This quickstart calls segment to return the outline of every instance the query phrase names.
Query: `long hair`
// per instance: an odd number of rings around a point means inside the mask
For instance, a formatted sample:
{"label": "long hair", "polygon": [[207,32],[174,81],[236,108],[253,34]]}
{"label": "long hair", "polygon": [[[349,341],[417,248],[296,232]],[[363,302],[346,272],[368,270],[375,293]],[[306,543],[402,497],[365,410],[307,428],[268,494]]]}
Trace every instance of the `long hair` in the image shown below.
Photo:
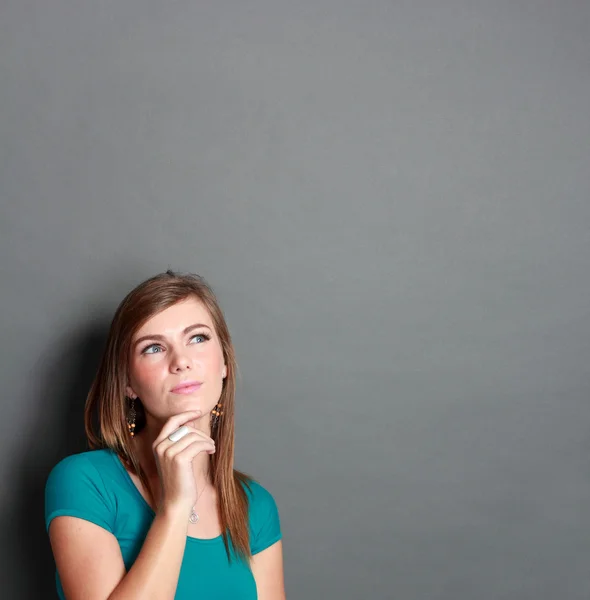
{"label": "long hair", "polygon": [[[236,372],[237,368],[234,349],[223,313],[211,288],[202,277],[192,274],[178,274],[170,270],[144,281],[127,295],[116,310],[99,367],[87,398],[84,415],[86,434],[91,449],[106,448],[112,449],[139,479],[154,501],[154,495],[145,472],[142,468],[130,437],[127,425],[128,400],[126,396],[127,376],[132,337],[139,328],[153,316],[175,304],[190,297],[196,298],[208,309],[220,341],[227,370],[223,383],[220,400],[223,412],[211,434],[217,450],[210,458],[210,470],[216,491],[223,539],[228,558],[231,562],[230,544],[240,558],[250,560],[248,516],[248,499],[245,490],[252,478],[234,469],[234,431]],[[137,400],[136,434],[145,425],[145,414]]]}

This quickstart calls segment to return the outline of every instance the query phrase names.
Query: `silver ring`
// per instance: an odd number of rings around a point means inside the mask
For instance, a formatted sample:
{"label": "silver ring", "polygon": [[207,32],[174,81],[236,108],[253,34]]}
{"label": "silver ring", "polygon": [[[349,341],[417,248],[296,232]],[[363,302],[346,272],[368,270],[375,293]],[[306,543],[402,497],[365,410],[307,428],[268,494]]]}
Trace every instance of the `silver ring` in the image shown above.
{"label": "silver ring", "polygon": [[171,433],[168,437],[168,439],[172,442],[176,442],[183,438],[183,437],[189,433],[189,429],[185,424],[178,429]]}

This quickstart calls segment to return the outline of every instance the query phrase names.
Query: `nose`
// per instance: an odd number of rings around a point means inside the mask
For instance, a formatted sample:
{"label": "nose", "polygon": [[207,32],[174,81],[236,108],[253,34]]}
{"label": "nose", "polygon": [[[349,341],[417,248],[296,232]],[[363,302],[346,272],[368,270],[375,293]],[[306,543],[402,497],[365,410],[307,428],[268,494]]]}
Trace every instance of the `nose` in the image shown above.
{"label": "nose", "polygon": [[175,352],[172,356],[170,367],[171,372],[178,373],[186,370],[190,370],[191,366],[190,361],[188,357],[185,353],[181,352]]}

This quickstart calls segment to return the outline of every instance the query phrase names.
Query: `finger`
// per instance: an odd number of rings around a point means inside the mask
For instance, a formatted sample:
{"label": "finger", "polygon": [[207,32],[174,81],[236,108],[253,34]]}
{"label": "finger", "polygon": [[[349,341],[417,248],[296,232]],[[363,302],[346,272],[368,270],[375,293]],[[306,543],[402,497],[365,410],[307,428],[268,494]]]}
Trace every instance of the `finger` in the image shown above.
{"label": "finger", "polygon": [[[203,438],[204,440],[209,441],[215,443],[215,441],[203,431],[187,423],[181,427],[185,427],[190,433],[194,433]],[[184,437],[185,433],[181,436]]]}
{"label": "finger", "polygon": [[179,428],[175,430],[168,436],[167,435],[167,440],[175,443],[181,439],[189,433],[193,433],[199,436],[203,439],[210,442],[215,443],[213,439],[201,430],[195,428],[190,425],[184,425]]}
{"label": "finger", "polygon": [[[175,455],[180,450],[184,448],[193,441],[199,440],[210,445],[214,450],[215,446],[215,443],[213,439],[207,436],[200,431],[194,429],[189,426],[182,426],[182,427],[174,431],[169,437],[164,439],[158,444],[154,450],[157,455],[169,457]],[[170,437],[175,437],[171,441]],[[172,447],[176,449],[171,451]]]}
{"label": "finger", "polygon": [[197,410],[195,411],[188,411],[172,416],[165,424],[162,428],[153,445],[154,447],[171,433],[183,425],[196,418],[198,418],[202,415],[202,411]]}
{"label": "finger", "polygon": [[177,429],[167,436],[170,441],[172,442],[176,442],[178,441],[187,434],[189,433],[189,428],[185,425],[184,425]]}
{"label": "finger", "polygon": [[[185,459],[188,463],[190,461],[201,452],[206,452],[207,454],[211,454],[215,453],[215,446],[209,443],[199,440],[195,440],[188,444],[185,448],[174,454],[171,458],[181,462]],[[168,449],[176,451],[176,447]],[[184,442],[188,438],[184,438]]]}
{"label": "finger", "polygon": [[188,447],[196,443],[200,443],[205,448],[215,450],[215,444],[210,440],[205,440],[201,438],[196,434],[192,433],[188,433],[188,434],[178,441],[179,442],[172,443],[164,449],[162,453],[166,460],[172,459],[180,454]]}

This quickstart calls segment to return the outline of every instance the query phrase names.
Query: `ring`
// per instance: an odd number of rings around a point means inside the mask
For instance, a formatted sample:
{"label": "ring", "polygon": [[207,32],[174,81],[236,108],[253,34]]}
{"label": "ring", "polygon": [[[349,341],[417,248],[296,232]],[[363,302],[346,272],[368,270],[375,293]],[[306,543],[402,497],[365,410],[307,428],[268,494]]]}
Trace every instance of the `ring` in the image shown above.
{"label": "ring", "polygon": [[169,441],[176,442],[183,438],[183,437],[189,433],[189,430],[187,426],[183,425],[178,429],[171,433],[168,437]]}

